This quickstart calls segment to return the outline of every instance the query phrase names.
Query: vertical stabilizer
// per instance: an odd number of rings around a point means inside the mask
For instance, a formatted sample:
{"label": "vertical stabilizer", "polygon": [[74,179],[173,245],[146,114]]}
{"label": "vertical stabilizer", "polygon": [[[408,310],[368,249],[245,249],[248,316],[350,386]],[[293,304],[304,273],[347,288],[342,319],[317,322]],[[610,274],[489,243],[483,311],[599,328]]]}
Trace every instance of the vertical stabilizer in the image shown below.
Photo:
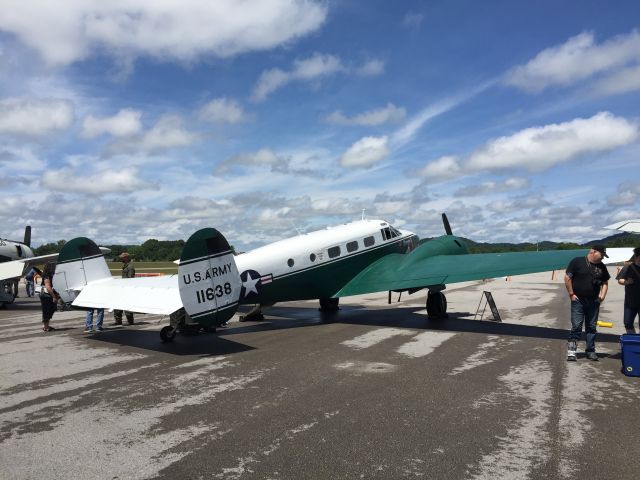
{"label": "vertical stabilizer", "polygon": [[241,287],[241,282],[232,251],[225,237],[214,228],[205,228],[194,233],[188,240],[182,250],[179,267],[179,286],[180,296],[185,309],[193,321],[208,326],[217,326],[229,320],[237,310]]}
{"label": "vertical stabilizer", "polygon": [[101,250],[93,241],[85,237],[78,237],[66,243],[59,254],[55,275],[53,281],[53,286],[58,292],[65,303],[69,303],[73,301],[84,286],[91,282],[112,277]]}

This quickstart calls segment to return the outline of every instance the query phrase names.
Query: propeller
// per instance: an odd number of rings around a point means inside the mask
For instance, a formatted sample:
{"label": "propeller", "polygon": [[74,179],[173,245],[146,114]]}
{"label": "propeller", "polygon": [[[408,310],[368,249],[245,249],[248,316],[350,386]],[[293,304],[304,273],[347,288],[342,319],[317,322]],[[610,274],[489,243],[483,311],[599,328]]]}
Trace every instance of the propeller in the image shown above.
{"label": "propeller", "polygon": [[31,239],[31,226],[27,226],[25,227],[24,240],[24,244],[30,247]]}
{"label": "propeller", "polygon": [[442,218],[445,231],[447,235],[452,235],[452,230],[450,226],[449,222],[445,213],[442,213]]}

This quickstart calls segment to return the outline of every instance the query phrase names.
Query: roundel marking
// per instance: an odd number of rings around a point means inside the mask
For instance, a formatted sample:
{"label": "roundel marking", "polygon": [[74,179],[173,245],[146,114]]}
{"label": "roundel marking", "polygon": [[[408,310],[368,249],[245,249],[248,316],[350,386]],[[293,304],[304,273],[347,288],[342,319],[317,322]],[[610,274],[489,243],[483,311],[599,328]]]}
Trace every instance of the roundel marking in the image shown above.
{"label": "roundel marking", "polygon": [[242,284],[241,298],[251,298],[259,295],[262,288],[261,275],[257,271],[253,270],[246,270],[241,273],[240,277]]}

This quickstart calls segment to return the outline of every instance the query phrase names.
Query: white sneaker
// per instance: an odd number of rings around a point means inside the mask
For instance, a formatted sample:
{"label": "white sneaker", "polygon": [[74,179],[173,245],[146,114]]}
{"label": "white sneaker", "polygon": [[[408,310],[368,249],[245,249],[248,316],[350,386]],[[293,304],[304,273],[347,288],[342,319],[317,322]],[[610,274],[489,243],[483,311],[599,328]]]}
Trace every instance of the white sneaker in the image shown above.
{"label": "white sneaker", "polygon": [[577,361],[577,357],[576,353],[577,347],[577,342],[573,341],[569,341],[568,344],[567,357],[567,361]]}
{"label": "white sneaker", "polygon": [[84,330],[84,333],[92,333],[93,331],[93,329],[89,328],[88,328]]}

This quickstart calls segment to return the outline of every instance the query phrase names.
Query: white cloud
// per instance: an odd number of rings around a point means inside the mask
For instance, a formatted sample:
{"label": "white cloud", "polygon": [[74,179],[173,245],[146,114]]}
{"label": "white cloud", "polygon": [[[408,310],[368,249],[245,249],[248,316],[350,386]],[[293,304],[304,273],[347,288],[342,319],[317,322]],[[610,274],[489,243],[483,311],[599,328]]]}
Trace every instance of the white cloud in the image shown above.
{"label": "white cloud", "polygon": [[601,44],[595,44],[593,34],[589,32],[584,32],[570,39],[564,44],[543,50],[534,58],[526,64],[515,68],[507,74],[504,83],[532,92],[538,92],[555,85],[566,86],[588,78],[598,73],[621,67],[640,60],[640,34],[635,30],[628,34],[615,37]]}
{"label": "white cloud", "polygon": [[388,136],[378,137],[370,137],[362,138],[351,146],[342,156],[340,161],[343,166],[348,167],[368,167],[378,162],[389,155],[388,140]]}
{"label": "white cloud", "polygon": [[525,188],[529,186],[529,180],[525,178],[511,177],[502,182],[494,181],[486,181],[469,185],[456,190],[455,195],[468,196],[477,196],[485,194],[492,194],[512,190],[517,190]]}
{"label": "white cloud", "polygon": [[290,71],[286,71],[276,68],[263,72],[253,90],[252,97],[253,101],[261,101],[276,90],[293,81],[300,80],[308,81],[323,77],[329,76],[345,69],[340,59],[332,55],[317,53],[306,59],[295,61],[293,67]]}
{"label": "white cloud", "polygon": [[147,55],[162,59],[166,58],[189,61],[203,55],[228,57],[246,52],[270,49],[284,44],[319,29],[327,17],[327,5],[311,0],[257,0],[253,1],[217,0],[213,3],[199,0],[184,0],[180,2],[141,2],[133,0],[110,2],[79,0],[66,0],[63,9],[57,3],[44,0],[31,0],[15,3],[0,10],[0,29],[13,34],[22,42],[37,51],[47,64],[56,66],[65,65],[87,58],[93,51],[99,49],[121,59]]}
{"label": "white cloud", "polygon": [[63,168],[59,170],[48,170],[43,174],[41,182],[43,187],[63,192],[83,193],[96,195],[100,194],[124,192],[132,192],[149,187],[144,182],[137,178],[137,170],[134,168],[127,168],[119,170],[108,169],[96,172],[90,175],[86,175],[82,169]]}
{"label": "white cloud", "polygon": [[366,126],[375,126],[387,123],[394,123],[402,121],[406,115],[406,110],[401,107],[396,107],[393,103],[389,103],[384,107],[367,111],[352,117],[346,117],[339,109],[326,117],[326,122],[333,124],[349,126],[353,125]]}
{"label": "white cloud", "polygon": [[597,82],[594,87],[595,92],[601,95],[610,95],[621,94],[633,91],[640,90],[640,65],[623,69],[616,72]]}
{"label": "white cloud", "polygon": [[226,123],[233,124],[242,122],[246,120],[246,115],[239,103],[235,100],[222,97],[212,100],[201,108],[199,115],[201,119],[217,123]]}
{"label": "white cloud", "polygon": [[31,136],[40,136],[69,128],[74,120],[74,106],[71,101],[60,99],[40,99],[18,98],[0,99],[0,134],[4,133]]}
{"label": "white cloud", "polygon": [[443,156],[429,163],[417,173],[418,175],[425,178],[429,181],[441,181],[457,177],[461,172],[461,167],[458,158],[454,156]]}
{"label": "white cloud", "polygon": [[368,61],[361,66],[355,69],[357,74],[363,76],[374,76],[382,74],[384,70],[385,65],[383,61],[378,59],[375,59]]}
{"label": "white cloud", "polygon": [[501,137],[490,142],[481,149],[471,154],[465,164],[465,170],[478,171],[486,169],[525,168],[535,171],[542,170],[585,153],[606,151],[637,141],[639,134],[639,128],[637,124],[620,117],[616,117],[608,112],[601,112],[588,119],[579,118],[562,123],[524,129],[510,136]]}
{"label": "white cloud", "polygon": [[107,153],[111,155],[133,152],[148,153],[155,153],[174,148],[186,147],[193,144],[199,139],[199,135],[185,129],[183,119],[177,115],[167,114],[160,118],[154,127],[147,131],[139,135],[125,137],[121,138],[109,145]]}
{"label": "white cloud", "polygon": [[20,173],[25,174],[32,173],[44,170],[46,163],[32,152],[31,150],[25,147],[4,146],[0,148],[0,169],[4,174],[9,173],[13,175]]}
{"label": "white cloud", "polygon": [[232,156],[218,164],[214,170],[214,174],[220,174],[225,173],[237,166],[273,166],[285,161],[268,148],[264,148],[252,153],[244,153]]}
{"label": "white cloud", "polygon": [[87,117],[84,121],[82,135],[88,138],[93,138],[106,133],[116,137],[124,137],[138,134],[142,129],[142,125],[140,120],[141,116],[141,112],[130,109],[122,109],[115,115],[111,117],[105,117],[99,118],[92,116]]}

